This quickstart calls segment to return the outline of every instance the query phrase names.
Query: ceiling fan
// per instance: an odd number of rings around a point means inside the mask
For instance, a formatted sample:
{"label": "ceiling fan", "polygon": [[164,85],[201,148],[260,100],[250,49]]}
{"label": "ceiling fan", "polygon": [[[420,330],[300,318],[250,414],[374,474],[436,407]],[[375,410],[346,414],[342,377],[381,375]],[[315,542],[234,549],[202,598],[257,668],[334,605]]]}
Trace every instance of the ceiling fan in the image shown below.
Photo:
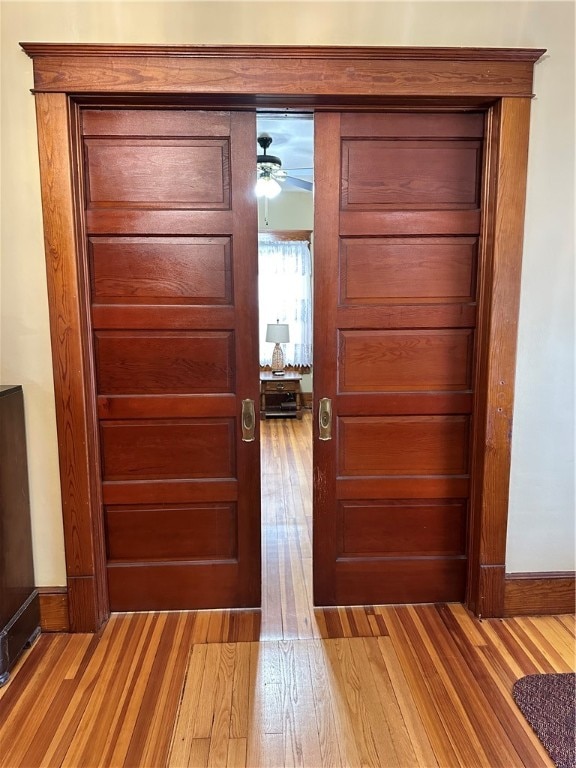
{"label": "ceiling fan", "polygon": [[[313,183],[290,175],[286,170],[282,169],[282,163],[279,157],[267,154],[267,150],[274,140],[267,134],[263,133],[258,136],[257,141],[263,153],[257,155],[257,178],[256,192],[257,196],[264,196],[268,198],[272,198],[279,194],[282,188],[281,183],[285,182],[293,186],[309,191],[313,191]],[[290,169],[293,170],[309,170],[307,169]]]}

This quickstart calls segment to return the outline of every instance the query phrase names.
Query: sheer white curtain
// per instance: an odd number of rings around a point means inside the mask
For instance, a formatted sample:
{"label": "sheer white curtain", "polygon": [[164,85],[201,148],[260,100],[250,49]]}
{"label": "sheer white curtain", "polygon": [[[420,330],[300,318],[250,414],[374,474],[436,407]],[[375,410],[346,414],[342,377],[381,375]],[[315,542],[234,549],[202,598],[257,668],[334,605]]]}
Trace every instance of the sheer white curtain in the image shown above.
{"label": "sheer white curtain", "polygon": [[312,333],[311,258],[309,244],[304,241],[283,241],[273,242],[259,241],[259,306],[260,328],[260,365],[270,365],[274,345],[265,341],[267,324],[277,322],[289,324],[290,342],[283,345],[285,365],[308,366],[312,364]]}

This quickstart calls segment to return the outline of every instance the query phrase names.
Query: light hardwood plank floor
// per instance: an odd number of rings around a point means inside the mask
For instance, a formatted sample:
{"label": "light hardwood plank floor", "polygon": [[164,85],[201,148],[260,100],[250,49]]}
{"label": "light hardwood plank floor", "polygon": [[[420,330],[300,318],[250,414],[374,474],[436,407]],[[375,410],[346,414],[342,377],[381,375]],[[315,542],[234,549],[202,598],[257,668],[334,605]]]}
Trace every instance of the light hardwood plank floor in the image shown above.
{"label": "light hardwood plank floor", "polygon": [[506,768],[552,766],[550,759],[515,706],[510,693],[513,682],[524,674],[574,670],[574,616],[477,621],[460,605],[389,606],[313,609],[311,597],[311,415],[301,420],[275,419],[263,423],[263,611],[222,611],[114,615],[99,635],[43,635],[19,663],[8,684],[0,690],[0,766],[32,768],[54,766],[143,766],[147,768],[299,766],[306,768],[373,766],[391,767],[479,766]]}

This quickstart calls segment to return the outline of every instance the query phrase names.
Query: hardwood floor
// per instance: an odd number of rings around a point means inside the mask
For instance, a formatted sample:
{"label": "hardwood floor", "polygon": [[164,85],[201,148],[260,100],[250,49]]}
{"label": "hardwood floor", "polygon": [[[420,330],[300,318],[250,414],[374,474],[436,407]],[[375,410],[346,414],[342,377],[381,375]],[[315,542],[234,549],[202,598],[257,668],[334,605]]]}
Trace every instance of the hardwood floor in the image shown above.
{"label": "hardwood floor", "polygon": [[514,680],[528,673],[574,670],[574,616],[475,621],[461,605],[313,609],[311,601],[310,415],[302,420],[271,420],[263,423],[263,608],[259,611],[135,614],[115,614],[100,635],[42,635],[0,691],[0,766],[29,768],[55,766],[144,766],[148,768],[196,766],[272,766],[301,766],[305,768],[369,766],[484,766],[505,768],[553,765],[515,705],[510,693]]}

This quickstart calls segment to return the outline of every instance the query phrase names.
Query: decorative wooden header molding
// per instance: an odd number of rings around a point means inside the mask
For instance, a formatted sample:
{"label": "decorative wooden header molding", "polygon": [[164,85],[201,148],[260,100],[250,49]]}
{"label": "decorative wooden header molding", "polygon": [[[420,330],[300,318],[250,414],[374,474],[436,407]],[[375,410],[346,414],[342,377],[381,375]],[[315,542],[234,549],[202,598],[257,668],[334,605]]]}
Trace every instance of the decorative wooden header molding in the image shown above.
{"label": "decorative wooden header molding", "polygon": [[246,46],[174,45],[67,44],[26,42],[20,44],[29,56],[119,55],[149,56],[218,57],[256,58],[274,56],[278,58],[323,58],[328,59],[349,58],[386,60],[395,58],[421,60],[439,59],[450,60],[523,60],[534,62],[540,58],[546,49],[451,47],[398,47],[296,46]]}
{"label": "decorative wooden header molding", "polygon": [[545,53],[544,49],[439,48],[275,47],[262,46],[248,47],[102,45],[21,43],[22,48],[34,61],[34,87],[36,91],[76,94],[99,94],[104,93],[239,94],[250,96],[281,94],[289,103],[291,98],[338,96],[373,97],[478,97],[494,99],[507,96],[524,97],[532,95],[533,64]]}

